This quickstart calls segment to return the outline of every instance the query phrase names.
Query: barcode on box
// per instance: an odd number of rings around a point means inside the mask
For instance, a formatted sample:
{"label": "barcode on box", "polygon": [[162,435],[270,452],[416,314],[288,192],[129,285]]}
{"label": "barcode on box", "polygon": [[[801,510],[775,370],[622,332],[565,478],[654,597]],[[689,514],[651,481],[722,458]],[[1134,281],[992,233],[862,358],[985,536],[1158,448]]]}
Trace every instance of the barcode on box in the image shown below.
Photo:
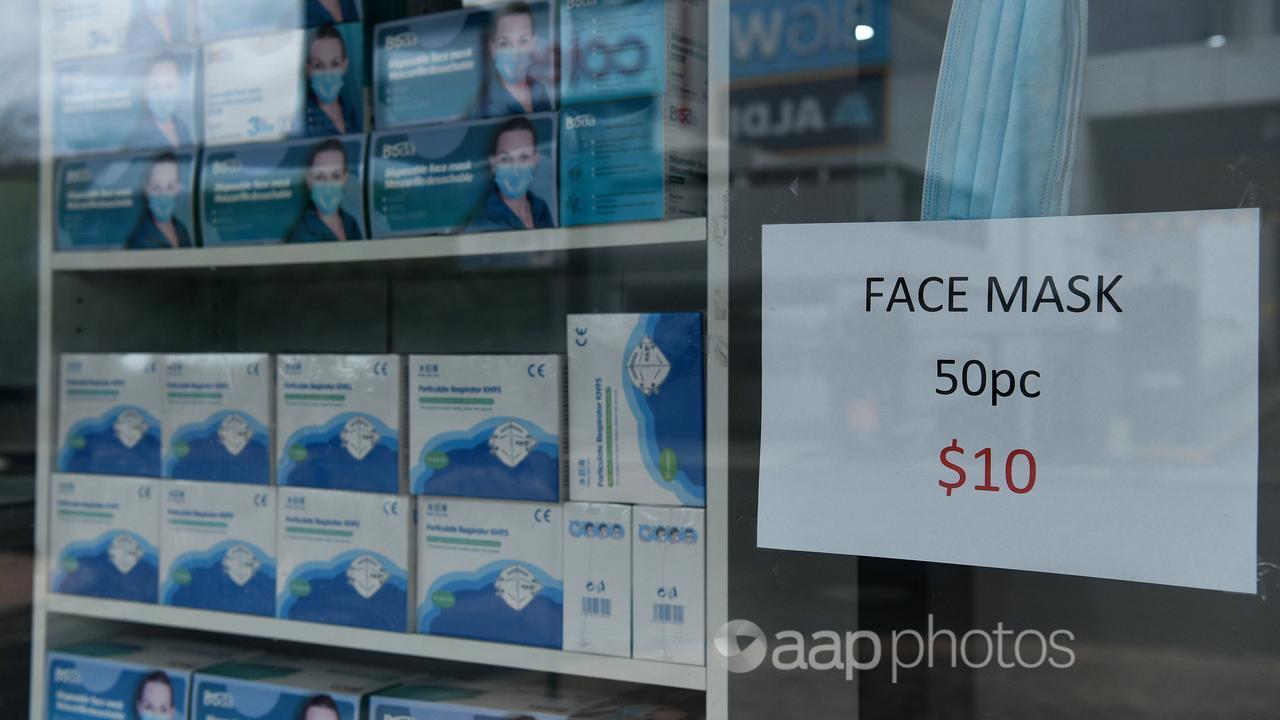
{"label": "barcode on box", "polygon": [[611,599],[607,598],[591,597],[582,597],[582,614],[588,616],[611,617]]}
{"label": "barcode on box", "polygon": [[664,603],[655,603],[653,606],[653,613],[652,622],[664,624],[673,624],[680,625],[684,624],[684,605]]}

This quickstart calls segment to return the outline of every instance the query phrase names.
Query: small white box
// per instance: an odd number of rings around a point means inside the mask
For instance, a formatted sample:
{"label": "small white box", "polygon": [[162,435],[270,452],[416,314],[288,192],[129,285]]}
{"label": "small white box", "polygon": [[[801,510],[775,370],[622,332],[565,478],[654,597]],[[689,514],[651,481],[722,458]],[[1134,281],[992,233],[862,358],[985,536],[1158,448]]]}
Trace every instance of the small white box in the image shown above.
{"label": "small white box", "polygon": [[410,630],[410,606],[413,599],[411,569],[413,507],[408,496],[309,489],[283,488],[278,489],[278,574],[276,616],[281,618],[405,632]]}
{"label": "small white box", "polygon": [[161,570],[161,604],[270,616],[274,616],[276,584],[276,493],[274,488],[236,484],[174,481],[161,484],[163,499],[160,526]]}
{"label": "small white box", "polygon": [[164,452],[163,474],[164,478],[270,485],[272,457],[270,429],[271,422],[272,370],[269,355],[244,352],[240,354],[187,354],[166,356],[164,378],[165,385]]}
{"label": "small white box", "polygon": [[366,696],[410,679],[407,674],[375,666],[265,653],[260,653],[202,669],[194,675],[190,717],[208,720],[252,718],[256,720],[363,720],[372,716],[365,714]]}
{"label": "small white box", "polygon": [[705,506],[704,396],[702,318],[700,313],[659,313],[645,314],[569,315],[568,320],[570,499],[576,501]]}
{"label": "small white box", "polygon": [[705,662],[705,522],[703,509],[637,506],[633,510],[633,658],[702,666]]}
{"label": "small white box", "polygon": [[152,479],[79,475],[54,475],[51,515],[50,589],[55,592],[155,603],[157,598],[159,555],[159,482]]}
{"label": "small white box", "polygon": [[570,502],[564,505],[564,572],[565,592],[563,650],[631,657],[632,541],[632,507],[627,505]]}
{"label": "small white box", "polygon": [[163,382],[160,367],[162,356],[144,353],[124,354],[62,354],[61,392],[59,408],[59,447],[57,470],[63,472],[145,477],[161,477],[162,420],[164,412]]}
{"label": "small white box", "polygon": [[404,492],[404,456],[399,437],[404,425],[403,412],[404,376],[399,355],[282,355],[277,358],[278,485],[323,488],[390,494]]}
{"label": "small white box", "polygon": [[562,454],[564,405],[562,355],[415,355],[410,358],[409,420],[412,460],[410,483],[413,494],[556,502],[565,496]]}
{"label": "small white box", "polygon": [[558,506],[535,503],[419,496],[417,539],[418,567],[418,631],[423,633],[555,648],[562,646],[562,532]]}

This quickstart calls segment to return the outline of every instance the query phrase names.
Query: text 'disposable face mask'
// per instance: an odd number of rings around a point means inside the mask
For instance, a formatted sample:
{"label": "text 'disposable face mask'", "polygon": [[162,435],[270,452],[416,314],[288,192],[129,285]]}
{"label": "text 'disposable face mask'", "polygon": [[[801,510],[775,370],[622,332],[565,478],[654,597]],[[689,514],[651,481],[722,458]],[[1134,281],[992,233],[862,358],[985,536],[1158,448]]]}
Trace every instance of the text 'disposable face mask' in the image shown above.
{"label": "text 'disposable face mask'", "polygon": [[935,97],[926,166],[922,211],[922,220],[975,219],[1061,215],[1067,210],[1079,119],[1086,48],[1087,0],[954,0]]}

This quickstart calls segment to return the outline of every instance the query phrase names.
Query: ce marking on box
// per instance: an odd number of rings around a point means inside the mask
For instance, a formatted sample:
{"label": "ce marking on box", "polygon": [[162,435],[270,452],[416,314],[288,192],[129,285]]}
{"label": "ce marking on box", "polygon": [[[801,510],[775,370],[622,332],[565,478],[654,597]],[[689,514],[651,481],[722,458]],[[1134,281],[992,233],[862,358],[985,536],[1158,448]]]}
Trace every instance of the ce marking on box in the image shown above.
{"label": "ce marking on box", "polygon": [[546,378],[546,363],[532,363],[527,368],[527,373],[530,378]]}

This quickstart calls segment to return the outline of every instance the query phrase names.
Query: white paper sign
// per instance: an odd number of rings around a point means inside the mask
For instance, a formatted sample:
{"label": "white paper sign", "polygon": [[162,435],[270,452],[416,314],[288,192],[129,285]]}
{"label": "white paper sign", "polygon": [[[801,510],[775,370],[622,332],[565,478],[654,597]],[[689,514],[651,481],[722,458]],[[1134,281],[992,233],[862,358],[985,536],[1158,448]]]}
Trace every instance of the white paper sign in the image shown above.
{"label": "white paper sign", "polygon": [[895,558],[1069,574],[1253,593],[1256,589],[1256,522],[1258,463],[1258,329],[1259,215],[1251,210],[975,221],[792,225],[766,226],[763,234],[762,409],[758,543],[761,547]]}

